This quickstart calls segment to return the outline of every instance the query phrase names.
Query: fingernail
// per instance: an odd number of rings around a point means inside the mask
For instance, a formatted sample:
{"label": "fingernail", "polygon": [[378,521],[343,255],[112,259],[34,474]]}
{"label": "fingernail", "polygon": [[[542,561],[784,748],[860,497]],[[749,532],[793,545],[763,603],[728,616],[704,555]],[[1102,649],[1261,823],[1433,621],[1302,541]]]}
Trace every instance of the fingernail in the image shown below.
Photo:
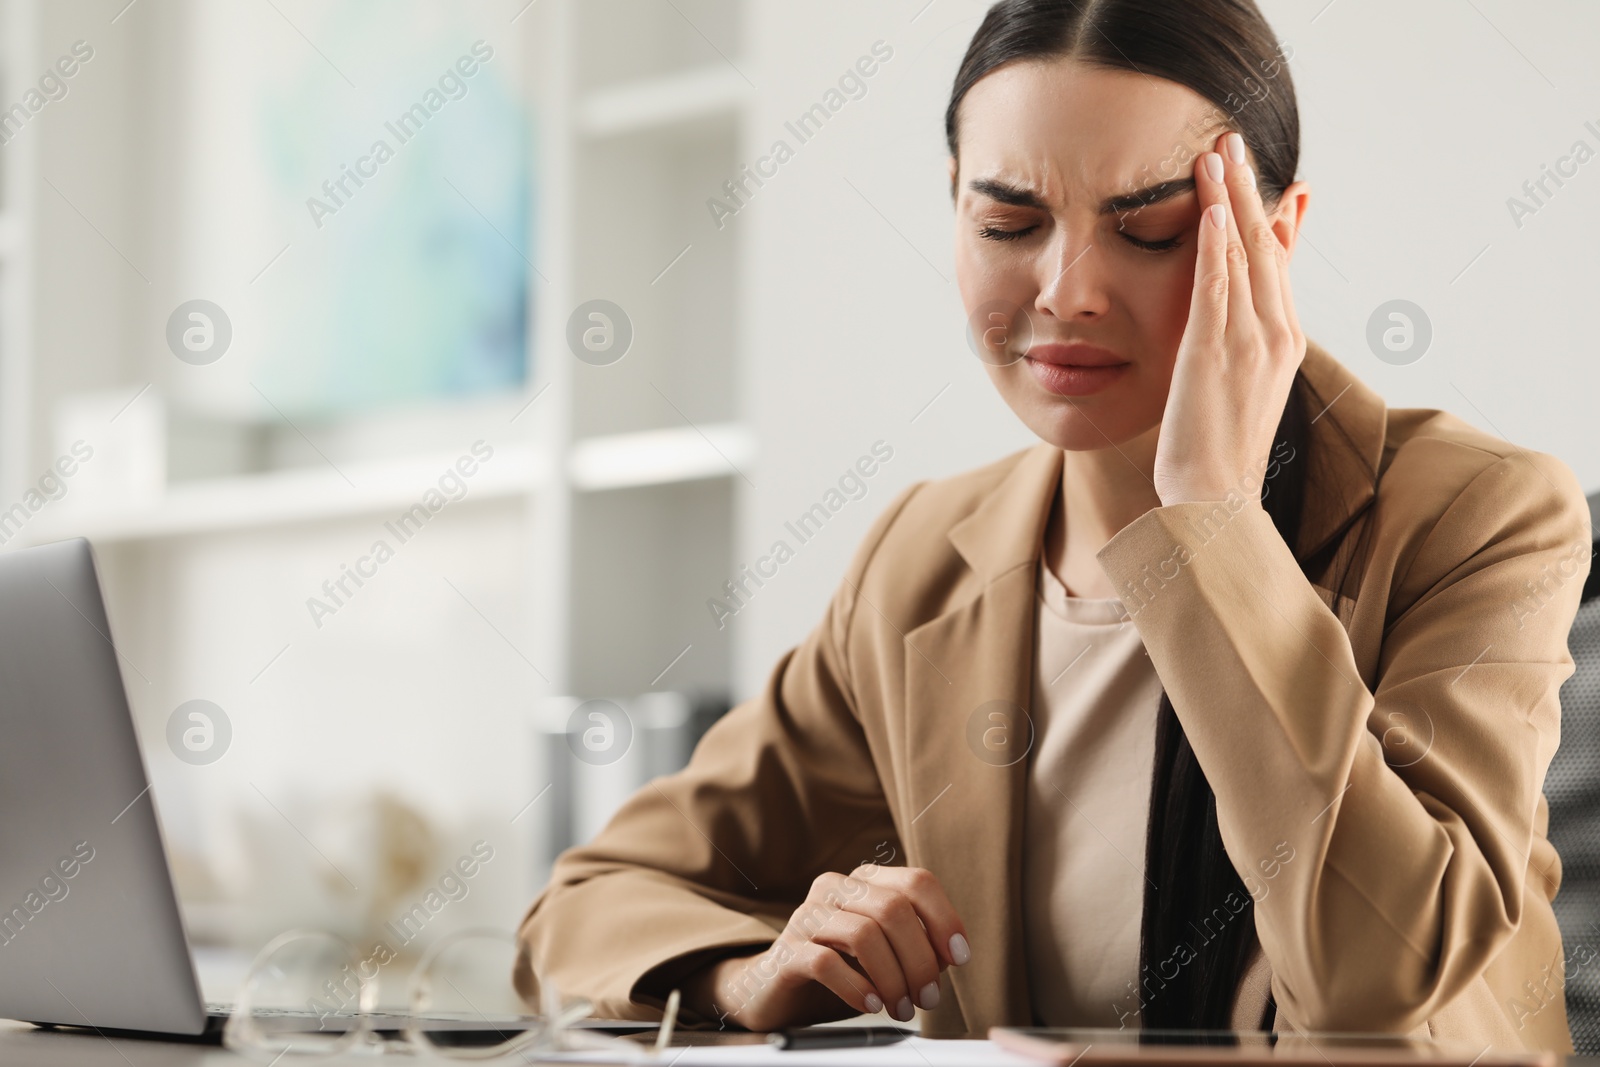
{"label": "fingernail", "polygon": [[1226,229],[1225,207],[1221,204],[1216,204],[1207,209],[1207,216],[1210,221],[1218,230]]}
{"label": "fingernail", "polygon": [[940,999],[939,987],[936,983],[930,982],[921,989],[919,995],[919,1005],[925,1010],[931,1010],[937,1007]]}
{"label": "fingernail", "polygon": [[1221,156],[1214,152],[1205,153],[1204,163],[1208,176],[1214,181],[1221,182],[1224,177],[1224,168]]}
{"label": "fingernail", "polygon": [[1245,162],[1245,146],[1241,135],[1236,132],[1230,132],[1225,139],[1225,144],[1230,158],[1235,164]]}
{"label": "fingernail", "polygon": [[909,997],[902,997],[896,1006],[896,1011],[894,1016],[898,1021],[905,1022],[911,1021],[914,1017],[914,1010]]}
{"label": "fingernail", "polygon": [[949,946],[951,957],[956,965],[965,965],[970,959],[970,948],[966,938],[960,933],[955,933],[949,940]]}
{"label": "fingernail", "polygon": [[876,1014],[882,1010],[883,1006],[881,999],[875,994],[869,993],[865,998],[868,1014]]}

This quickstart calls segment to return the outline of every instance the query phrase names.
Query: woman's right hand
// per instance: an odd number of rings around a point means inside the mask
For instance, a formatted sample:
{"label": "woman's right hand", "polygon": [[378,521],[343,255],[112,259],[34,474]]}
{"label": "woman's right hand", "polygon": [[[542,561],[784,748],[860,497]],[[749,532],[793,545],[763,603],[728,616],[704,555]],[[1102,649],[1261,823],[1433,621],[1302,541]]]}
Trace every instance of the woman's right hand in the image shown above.
{"label": "woman's right hand", "polygon": [[963,924],[935,876],[926,869],[863,864],[847,875],[831,872],[819,876],[777,940],[760,955],[725,959],[700,971],[686,983],[685,996],[705,1013],[755,1031],[812,1024],[887,1009],[892,1018],[907,1023],[914,1017],[913,1004],[929,1011],[939,1003],[939,977],[947,966],[965,964],[971,955]]}

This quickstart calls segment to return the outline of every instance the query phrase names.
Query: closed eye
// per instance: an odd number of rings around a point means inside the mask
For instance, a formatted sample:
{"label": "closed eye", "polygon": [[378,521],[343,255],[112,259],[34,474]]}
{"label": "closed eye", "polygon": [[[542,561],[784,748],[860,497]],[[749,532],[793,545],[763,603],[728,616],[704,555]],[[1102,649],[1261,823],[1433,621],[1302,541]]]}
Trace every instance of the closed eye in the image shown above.
{"label": "closed eye", "polygon": [[1144,241],[1125,232],[1119,232],[1121,236],[1132,245],[1146,251],[1154,253],[1169,251],[1181,245],[1180,237],[1176,236],[1171,238],[1155,241]]}
{"label": "closed eye", "polygon": [[[1129,243],[1142,250],[1154,253],[1166,252],[1179,247],[1182,242],[1180,236],[1159,240],[1149,241],[1138,238],[1124,231],[1119,231],[1120,236]],[[1008,230],[991,226],[982,227],[979,231],[979,236],[985,239],[996,241],[1014,241],[1026,237],[1038,229],[1037,224],[1014,230]]]}
{"label": "closed eye", "polygon": [[986,239],[998,241],[1013,241],[1029,235],[1039,228],[1036,224],[1016,230],[1006,230],[991,226],[984,226],[979,231],[979,236]]}

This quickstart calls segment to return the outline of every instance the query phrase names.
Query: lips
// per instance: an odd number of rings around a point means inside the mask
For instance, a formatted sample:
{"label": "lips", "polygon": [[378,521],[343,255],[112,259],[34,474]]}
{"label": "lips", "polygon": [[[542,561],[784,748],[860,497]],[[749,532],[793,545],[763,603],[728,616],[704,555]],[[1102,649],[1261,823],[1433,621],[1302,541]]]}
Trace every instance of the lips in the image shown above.
{"label": "lips", "polygon": [[1086,344],[1047,344],[1030,347],[1024,359],[1040,386],[1052,393],[1063,396],[1086,396],[1103,390],[1122,377],[1131,364],[1111,351]]}
{"label": "lips", "polygon": [[1032,345],[1026,353],[1026,359],[1066,367],[1108,367],[1126,364],[1128,361],[1109,350],[1086,344],[1061,344],[1052,343]]}

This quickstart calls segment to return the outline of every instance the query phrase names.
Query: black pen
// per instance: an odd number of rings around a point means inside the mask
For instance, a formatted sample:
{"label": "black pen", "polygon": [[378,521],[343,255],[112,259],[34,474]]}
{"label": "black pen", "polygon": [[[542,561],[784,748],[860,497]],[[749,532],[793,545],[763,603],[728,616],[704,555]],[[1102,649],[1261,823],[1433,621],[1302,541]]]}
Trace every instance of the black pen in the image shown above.
{"label": "black pen", "polygon": [[797,1050],[871,1046],[892,1044],[912,1035],[915,1031],[892,1026],[836,1027],[817,1026],[781,1030],[769,1034],[768,1041],[784,1050]]}

